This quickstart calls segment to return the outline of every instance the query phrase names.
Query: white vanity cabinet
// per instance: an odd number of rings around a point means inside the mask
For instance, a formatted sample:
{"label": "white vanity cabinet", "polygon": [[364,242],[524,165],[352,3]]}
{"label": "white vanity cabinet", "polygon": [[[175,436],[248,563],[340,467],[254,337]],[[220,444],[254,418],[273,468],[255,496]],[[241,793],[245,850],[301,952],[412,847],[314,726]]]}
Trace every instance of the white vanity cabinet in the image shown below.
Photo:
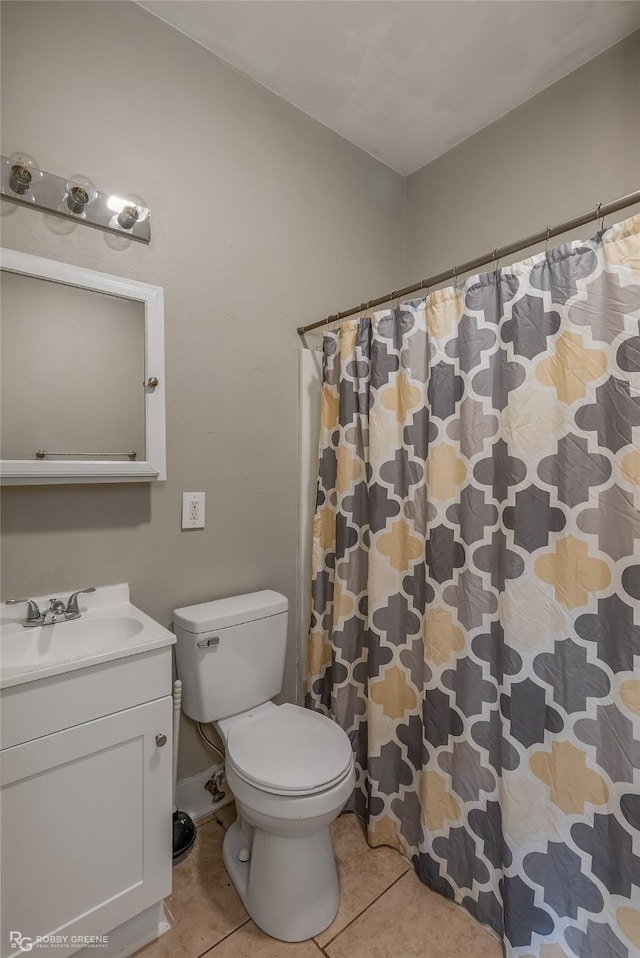
{"label": "white vanity cabinet", "polygon": [[[172,744],[171,650],[168,646],[3,690],[1,704],[4,731],[0,776],[2,938],[1,958],[20,953],[15,944],[17,934],[36,942],[37,936],[58,936],[57,940],[32,948],[38,956],[71,955],[86,948],[89,936],[104,936],[154,907],[156,916],[171,888]],[[93,949],[90,954],[127,955],[134,949],[112,943],[110,947]],[[142,930],[134,944],[139,947],[157,934]]]}

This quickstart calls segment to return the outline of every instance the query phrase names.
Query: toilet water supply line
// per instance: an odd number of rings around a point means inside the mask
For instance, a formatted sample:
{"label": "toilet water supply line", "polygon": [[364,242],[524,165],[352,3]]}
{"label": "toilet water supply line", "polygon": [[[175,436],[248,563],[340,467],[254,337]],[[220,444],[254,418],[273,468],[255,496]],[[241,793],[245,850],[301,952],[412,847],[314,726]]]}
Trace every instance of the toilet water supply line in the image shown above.
{"label": "toilet water supply line", "polygon": [[[178,751],[181,707],[182,693],[182,680],[176,679],[173,686],[173,785],[172,808],[174,815],[177,811],[177,779]],[[201,723],[197,722],[197,727],[200,736],[210,749],[212,749],[219,757],[222,763],[224,769],[225,754],[212,742],[209,739],[204,732]],[[215,782],[216,792],[219,788],[219,782]],[[222,798],[224,793],[219,793]]]}
{"label": "toilet water supply line", "polygon": [[221,785],[225,778],[225,755],[223,751],[211,741],[205,733],[201,723],[197,722],[197,727],[200,737],[210,749],[214,751],[221,761],[221,766],[216,769],[210,779],[206,782],[204,787],[211,794],[213,803],[216,804],[222,800],[225,796],[225,792],[221,790]]}
{"label": "toilet water supply line", "polygon": [[211,750],[213,750],[219,757],[224,767],[225,755],[223,751],[210,740],[205,733],[203,729],[202,725],[199,721],[197,724],[198,731],[201,738]]}

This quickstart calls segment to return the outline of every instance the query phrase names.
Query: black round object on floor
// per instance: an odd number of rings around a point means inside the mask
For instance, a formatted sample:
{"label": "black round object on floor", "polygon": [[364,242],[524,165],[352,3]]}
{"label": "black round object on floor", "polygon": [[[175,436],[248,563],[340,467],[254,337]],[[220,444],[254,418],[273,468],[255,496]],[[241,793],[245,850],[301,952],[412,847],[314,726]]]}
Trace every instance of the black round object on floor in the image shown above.
{"label": "black round object on floor", "polygon": [[196,826],[188,814],[178,809],[173,814],[173,862],[174,864],[183,858],[193,845],[196,837]]}

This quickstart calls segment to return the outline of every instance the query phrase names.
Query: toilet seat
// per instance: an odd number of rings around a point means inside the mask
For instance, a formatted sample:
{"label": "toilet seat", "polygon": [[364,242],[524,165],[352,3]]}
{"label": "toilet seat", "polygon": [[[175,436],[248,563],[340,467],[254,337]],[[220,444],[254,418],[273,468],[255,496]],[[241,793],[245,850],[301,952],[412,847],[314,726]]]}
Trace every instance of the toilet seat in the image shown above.
{"label": "toilet seat", "polygon": [[226,761],[238,777],[257,789],[276,795],[300,796],[330,789],[350,773],[353,762],[353,754],[348,736],[338,725],[324,715],[290,704],[255,711],[248,716],[240,716],[226,723]]}

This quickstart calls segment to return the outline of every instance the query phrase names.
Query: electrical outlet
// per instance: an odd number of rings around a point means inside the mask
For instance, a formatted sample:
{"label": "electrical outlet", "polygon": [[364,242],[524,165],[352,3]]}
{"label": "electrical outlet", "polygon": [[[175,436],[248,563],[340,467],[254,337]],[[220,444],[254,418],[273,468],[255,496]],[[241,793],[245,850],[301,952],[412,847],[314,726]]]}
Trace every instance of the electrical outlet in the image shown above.
{"label": "electrical outlet", "polygon": [[183,492],[182,497],[182,529],[193,529],[205,527],[205,492]]}

